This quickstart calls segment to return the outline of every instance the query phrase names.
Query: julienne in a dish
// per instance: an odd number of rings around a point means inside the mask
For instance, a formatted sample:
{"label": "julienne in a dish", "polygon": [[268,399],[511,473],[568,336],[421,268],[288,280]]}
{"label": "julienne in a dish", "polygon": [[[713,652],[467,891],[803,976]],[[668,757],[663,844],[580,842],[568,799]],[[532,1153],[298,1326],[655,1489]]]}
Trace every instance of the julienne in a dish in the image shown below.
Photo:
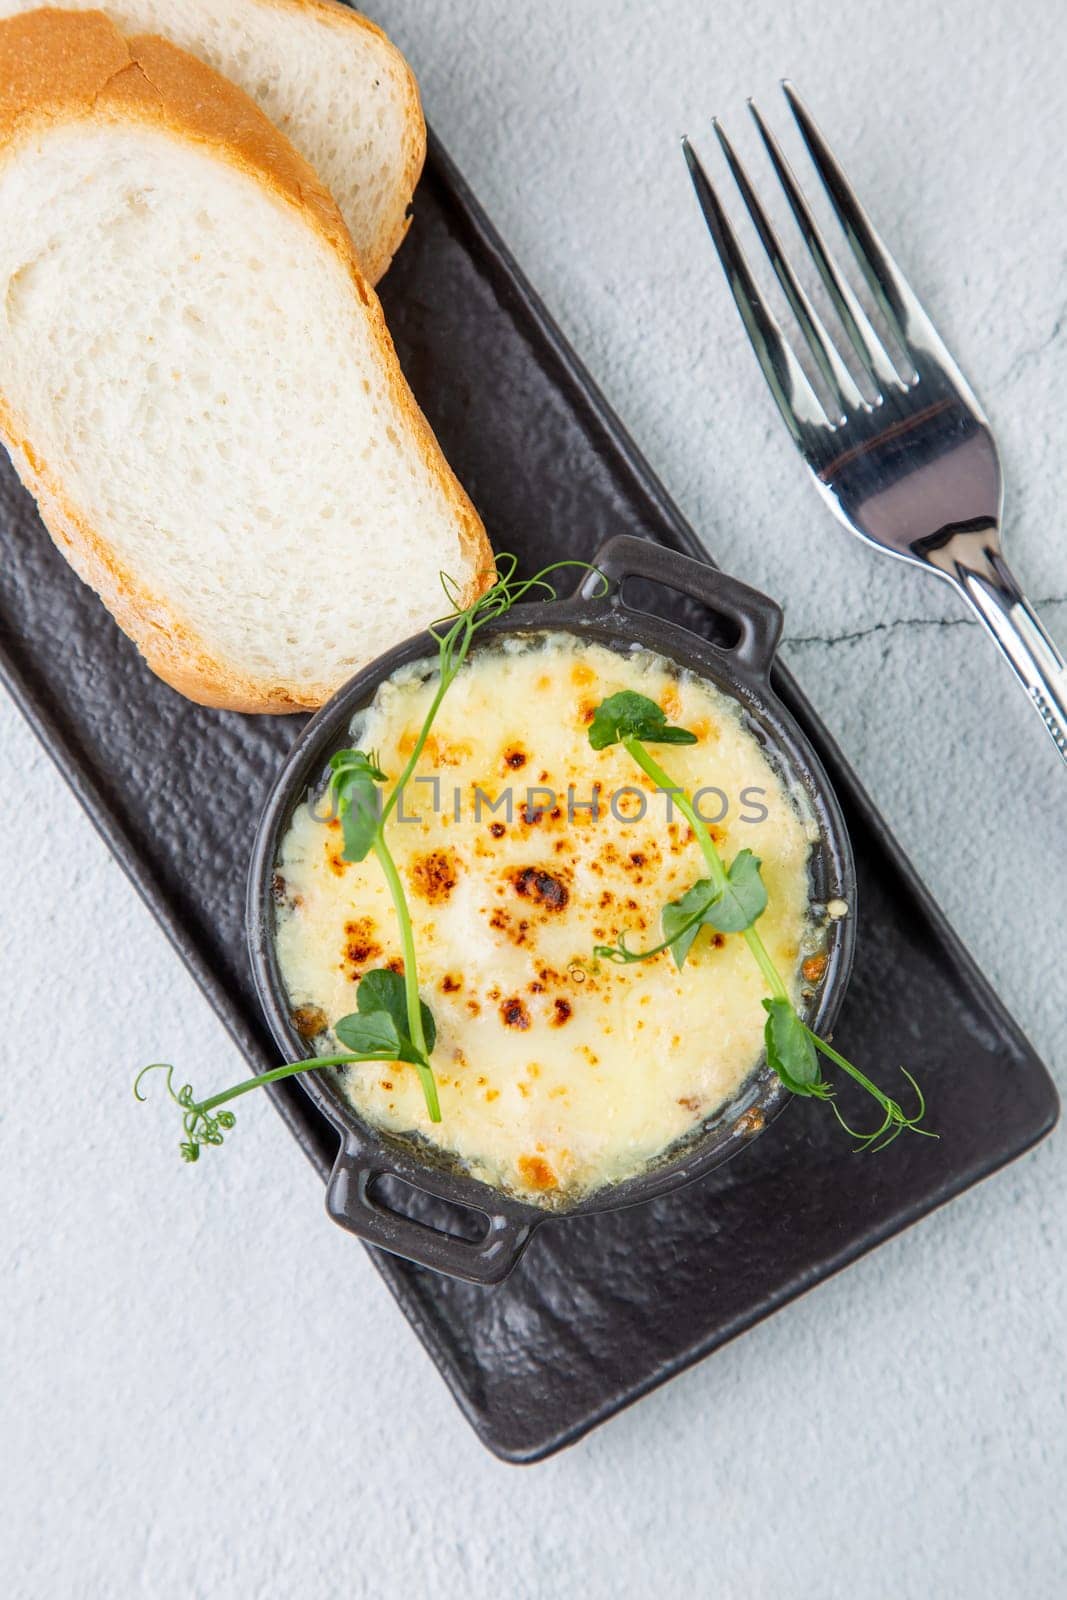
{"label": "julienne in a dish", "polygon": [[[437,1164],[444,1156],[470,1178],[536,1208],[566,1211],[610,1192],[685,1145],[759,1069],[771,1071],[790,1092],[836,1103],[821,1060],[857,1081],[878,1103],[875,1125],[850,1133],[866,1148],[922,1128],[922,1096],[911,1116],[806,1024],[826,967],[827,936],[846,904],[812,904],[807,860],[817,828],[747,726],[743,710],[704,679],[655,653],[544,628],[499,629],[514,602],[549,590],[552,570],[521,582],[503,557],[493,587],[432,630],[436,659],[427,651],[382,678],[314,786],[293,809],[273,853],[271,957],[284,993],[288,1026],[319,1052],[201,1101],[166,1080],[182,1111],[185,1159],[224,1139],[233,1098],[287,1074],[333,1072],[356,1119]],[[480,630],[491,622],[496,632],[472,654]]]}
{"label": "julienne in a dish", "polygon": [[[474,1177],[546,1204],[556,1206],[631,1175],[716,1111],[745,1080],[763,1051],[763,977],[741,938],[697,927],[683,966],[667,947],[641,961],[608,959],[605,947],[623,940],[636,951],[661,942],[661,914],[707,873],[693,828],[619,743],[594,751],[589,738],[598,707],[620,693],[647,698],[694,736],[672,752],[672,775],[709,819],[708,833],[728,861],[754,850],[768,897],[759,932],[795,1003],[823,971],[822,928],[809,912],[809,825],[731,702],[710,685],[648,653],[621,653],[552,633],[510,637],[470,658],[449,691],[390,826],[390,847],[408,898],[421,986],[436,1020],[434,1067],[441,1117],[433,1122],[414,1068],[370,1062],[340,1069],[349,1101],[371,1124],[394,1133],[413,1131],[456,1156]],[[332,1024],[354,1009],[362,976],[376,967],[403,972],[404,953],[385,878],[375,857],[346,861],[342,821],[318,794],[297,808],[278,859],[276,944],[281,972],[298,1024],[324,1054],[340,1047]],[[428,661],[387,679],[350,734],[392,776],[412,752],[436,686],[434,664]]]}

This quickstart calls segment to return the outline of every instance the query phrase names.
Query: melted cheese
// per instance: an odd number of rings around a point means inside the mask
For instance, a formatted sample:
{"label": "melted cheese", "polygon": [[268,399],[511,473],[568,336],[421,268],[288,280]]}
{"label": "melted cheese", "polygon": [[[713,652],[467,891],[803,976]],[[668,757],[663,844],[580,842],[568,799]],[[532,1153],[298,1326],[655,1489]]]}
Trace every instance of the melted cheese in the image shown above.
{"label": "melted cheese", "polygon": [[[361,1117],[382,1129],[419,1135],[452,1154],[473,1176],[538,1203],[557,1207],[636,1173],[732,1097],[761,1058],[765,986],[741,936],[702,931],[681,973],[668,951],[640,965],[592,964],[593,945],[626,939],[636,949],[660,942],[659,909],[707,873],[689,828],[620,747],[592,752],[586,727],[599,700],[624,688],[648,695],[699,738],[693,746],[658,746],[654,753],[689,794],[714,785],[729,807],[711,831],[726,861],[747,846],[761,858],[770,903],[758,926],[771,955],[798,997],[802,956],[812,947],[807,864],[812,832],[732,702],[707,683],[648,653],[621,653],[549,633],[474,653],[448,693],[418,767],[409,790],[387,833],[408,897],[415,930],[421,992],[438,1024],[434,1057],[443,1121],[431,1124],[413,1067],[367,1063],[344,1069],[344,1090]],[[313,1035],[354,1009],[361,974],[392,962],[401,971],[400,944],[388,891],[374,856],[357,865],[343,861],[339,823],[320,820],[305,803],[294,816],[278,862],[277,952],[300,1031]],[[435,687],[429,664],[386,682],[352,729],[352,743],[376,752],[383,770],[395,776],[410,753]],[[698,807],[709,820],[724,808],[719,795],[704,793]],[[586,810],[597,787],[599,815]]]}

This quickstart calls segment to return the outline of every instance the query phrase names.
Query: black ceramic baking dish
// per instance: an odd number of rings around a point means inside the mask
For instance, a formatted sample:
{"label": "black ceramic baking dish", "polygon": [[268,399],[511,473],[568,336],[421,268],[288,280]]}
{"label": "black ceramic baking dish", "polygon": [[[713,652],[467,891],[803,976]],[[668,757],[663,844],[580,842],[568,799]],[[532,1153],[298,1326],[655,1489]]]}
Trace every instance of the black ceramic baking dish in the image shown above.
{"label": "black ceramic baking dish", "polygon": [[[818,829],[809,867],[812,904],[844,899],[851,914],[826,925],[826,970],[813,1003],[813,1027],[830,1028],[847,985],[854,943],[855,882],[850,845],[835,797],[813,750],[770,686],[769,673],[781,631],[782,612],[771,599],[702,563],[640,539],[620,536],[604,545],[593,560],[600,575],[588,574],[570,599],[518,607],[480,631],[473,648],[484,648],[495,635],[562,630],[615,649],[646,648],[710,681],[742,705],[748,724],[787,783],[802,792]],[[331,1073],[309,1073],[304,1086],[340,1134],[341,1144],[327,1187],[326,1204],[331,1217],[367,1241],[426,1266],[476,1282],[497,1283],[510,1272],[538,1224],[561,1213],[536,1207],[473,1178],[427,1142],[398,1138],[366,1125],[340,1093]],[[247,914],[249,946],[256,985],[275,1041],[291,1060],[312,1052],[294,1027],[274,948],[275,901],[272,886],[280,844],[296,808],[320,782],[330,755],[349,742],[350,722],[398,668],[434,655],[425,632],[398,646],[356,675],[309,723],[276,781],[258,830],[250,870]],[[644,1202],[699,1178],[734,1154],[777,1115],[787,1097],[779,1078],[764,1063],[703,1127],[638,1176],[590,1195],[564,1214],[611,1210]],[[729,644],[718,644],[626,603],[622,586],[629,577],[654,581],[702,602],[726,630]],[[383,1178],[447,1202],[472,1223],[450,1233],[388,1203]]]}

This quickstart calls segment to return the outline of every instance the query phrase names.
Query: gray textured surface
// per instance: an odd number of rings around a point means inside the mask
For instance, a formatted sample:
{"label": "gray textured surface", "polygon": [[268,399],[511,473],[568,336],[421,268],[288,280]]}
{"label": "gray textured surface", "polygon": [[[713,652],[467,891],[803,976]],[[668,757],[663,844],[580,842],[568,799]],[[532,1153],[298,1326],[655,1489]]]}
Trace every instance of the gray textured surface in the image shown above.
{"label": "gray textured surface", "polygon": [[[180,1167],[163,1114],[134,1107],[126,1089],[134,1065],[166,1053],[202,1084],[227,1082],[240,1068],[230,1045],[10,706],[0,703],[4,997],[8,1015],[2,1143],[5,1588],[18,1596],[555,1595],[891,1596],[1050,1597],[1062,1593],[1067,1205],[1061,1137],[640,1405],[562,1458],[520,1474],[483,1455],[358,1247],[322,1219],[321,1189],[266,1104],[246,1103],[232,1147],[194,1172]],[[850,544],[819,508],[784,442],[711,262],[673,141],[714,107],[730,113],[752,91],[773,107],[776,75],[788,70],[808,96],[995,418],[1008,470],[1010,554],[1053,629],[1067,635],[1067,532],[1060,503],[1066,424],[1054,401],[1066,314],[1062,78],[1067,16],[1053,1],[821,6],[765,1],[513,5],[396,0],[379,13],[412,55],[434,123],[553,311],[718,559],[788,602],[788,658],[927,879],[1064,1086],[1062,920],[1067,881],[1062,822],[1066,774],[987,643],[940,591]]]}

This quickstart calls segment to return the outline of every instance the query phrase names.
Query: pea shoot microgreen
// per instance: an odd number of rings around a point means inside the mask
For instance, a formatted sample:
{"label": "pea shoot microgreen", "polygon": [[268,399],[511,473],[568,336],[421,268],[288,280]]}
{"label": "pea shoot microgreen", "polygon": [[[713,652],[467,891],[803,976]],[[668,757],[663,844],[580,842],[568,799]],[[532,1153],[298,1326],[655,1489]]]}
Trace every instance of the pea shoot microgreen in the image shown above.
{"label": "pea shoot microgreen", "polygon": [[629,738],[636,738],[648,743],[692,744],[697,742],[696,735],[686,729],[668,724],[666,714],[654,701],[634,691],[621,691],[605,699],[596,709],[588,729],[589,741],[593,749],[598,751]]}
{"label": "pea shoot microgreen", "polygon": [[[741,850],[727,869],[707,828],[682,787],[676,784],[645,747],[650,744],[693,744],[697,740],[689,730],[669,724],[663,710],[649,698],[629,691],[609,697],[596,709],[588,730],[590,745],[598,751],[619,743],[661,792],[668,793],[690,827],[709,871],[680,897],[664,906],[661,913],[662,942],[642,951],[629,949],[622,934],[617,945],[596,945],[593,957],[623,964],[649,960],[669,949],[679,970],[683,968],[703,927],[742,935],[771,993],[762,1003],[767,1015],[763,1033],[768,1063],[791,1093],[828,1101],[839,1122],[862,1149],[883,1149],[904,1131],[937,1138],[932,1131],[921,1126],[926,1111],[923,1095],[911,1074],[901,1069],[916,1095],[917,1109],[910,1117],[902,1106],[804,1023],[755,925],[769,903],[759,860],[750,850]],[[870,1132],[858,1132],[848,1124],[835,1103],[833,1087],[823,1076],[818,1062],[821,1054],[870,1094],[882,1111],[883,1121]]]}
{"label": "pea shoot microgreen", "polygon": [[427,630],[438,648],[436,690],[405,766],[385,798],[381,786],[389,781],[375,754],[353,749],[338,750],[330,759],[327,798],[341,824],[344,860],[360,862],[373,852],[391,893],[403,955],[403,975],[388,969],[371,969],[359,979],[356,1011],[336,1021],[332,1031],[346,1050],[291,1062],[255,1076],[199,1102],[188,1083],[175,1090],[171,1064],[155,1062],[141,1070],[134,1082],[135,1098],[144,1101],[141,1084],[148,1073],[163,1072],[167,1095],[181,1109],[184,1138],[179,1147],[184,1160],[195,1163],[205,1145],[220,1145],[235,1122],[234,1113],[220,1108],[250,1091],[301,1073],[369,1061],[412,1064],[418,1073],[430,1121],[440,1122],[441,1112],[431,1057],[437,1040],[432,1010],[420,999],[415,937],[403,883],[387,841],[387,824],[415,770],[445,696],[465,662],[477,631],[529,597],[557,598],[550,576],[565,568],[595,571],[587,562],[561,559],[526,579],[517,578],[517,557],[504,553],[497,558],[495,581],[471,603],[463,605],[461,589],[444,573],[440,578],[451,611]]}

